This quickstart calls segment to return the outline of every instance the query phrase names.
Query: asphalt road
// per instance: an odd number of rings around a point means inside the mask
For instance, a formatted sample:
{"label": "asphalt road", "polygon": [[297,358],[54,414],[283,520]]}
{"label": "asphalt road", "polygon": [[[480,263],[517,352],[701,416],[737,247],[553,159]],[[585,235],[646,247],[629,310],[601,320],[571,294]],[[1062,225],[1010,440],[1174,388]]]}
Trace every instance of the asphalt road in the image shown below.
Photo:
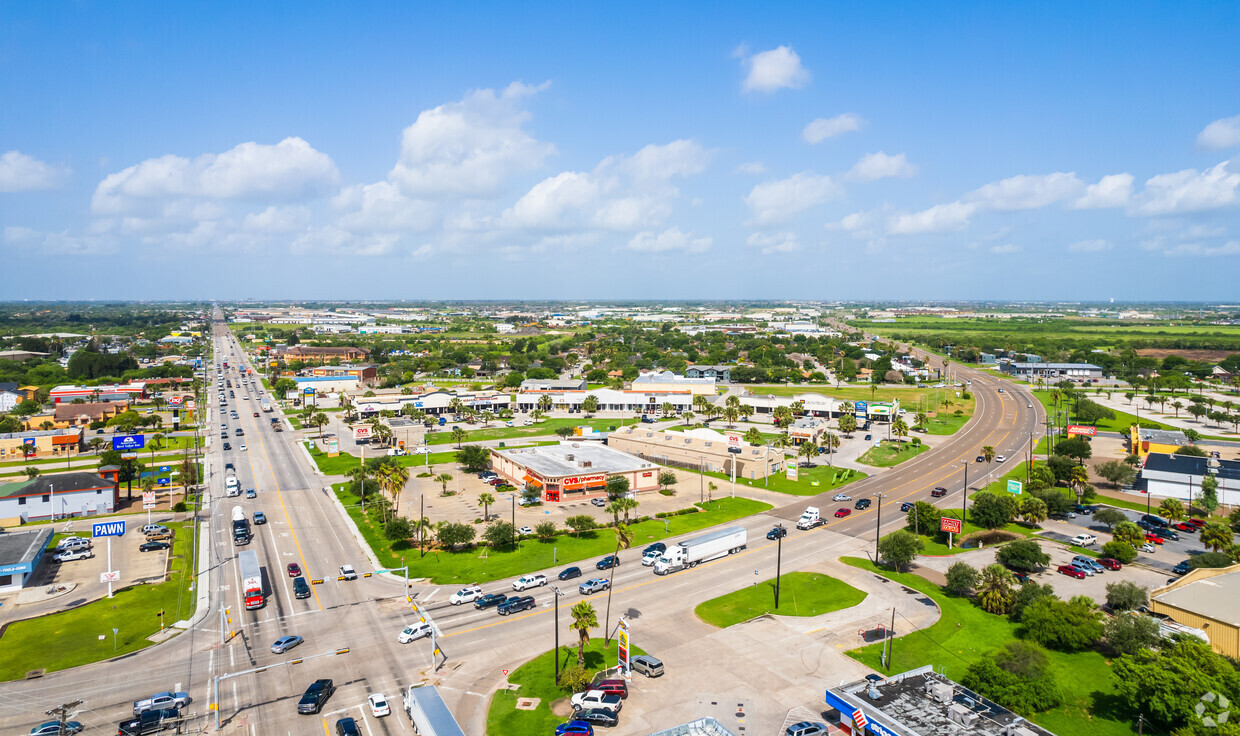
{"label": "asphalt road", "polygon": [[[74,699],[85,701],[76,718],[93,731],[106,731],[128,715],[132,701],[164,689],[188,690],[195,702],[188,708],[199,724],[214,727],[212,681],[219,676],[219,714],[225,729],[268,735],[327,730],[338,716],[358,717],[367,736],[412,732],[408,719],[399,709],[401,688],[429,678],[438,683],[466,733],[483,733],[486,701],[507,668],[551,647],[556,631],[550,588],[532,589],[538,608],[508,617],[447,603],[451,588],[427,585],[411,589],[438,625],[447,665],[435,672],[429,638],[402,646],[395,641],[401,628],[414,619],[402,597],[402,583],[388,576],[337,581],[338,566],[351,563],[360,573],[368,571],[365,555],[291,432],[272,433],[268,415],[252,416],[259,404],[253,389],[247,402],[237,388],[223,413],[230,432],[242,425],[248,450],[221,451],[218,434],[213,435],[207,461],[212,498],[210,509],[210,614],[198,625],[167,642],[123,658],[48,675],[37,681],[0,684],[0,724],[15,732],[46,720],[43,710]],[[664,636],[675,635],[675,618],[701,601],[748,583],[758,571],[775,569],[776,544],[764,538],[772,523],[793,521],[809,504],[822,508],[830,524],[807,532],[791,531],[781,547],[783,570],[801,568],[861,538],[873,541],[881,507],[884,533],[902,525],[899,503],[928,497],[935,485],[950,489],[941,505],[959,507],[966,470],[971,485],[977,485],[993,467],[972,461],[987,444],[1014,462],[1025,456],[1031,432],[1040,437],[1040,405],[1023,391],[988,375],[956,366],[962,380],[970,380],[978,403],[974,421],[944,444],[891,470],[847,487],[852,499],[883,494],[882,503],[835,520],[829,491],[735,523],[748,529],[750,545],[741,553],[663,578],[639,565],[640,549],[622,555],[611,597],[611,621],[621,614]],[[266,574],[268,596],[265,608],[246,612],[240,599],[236,557],[237,549],[255,549]],[[319,717],[296,716],[296,703],[305,686],[319,677],[333,678],[338,689]],[[231,507],[263,511],[269,520],[246,547],[234,548],[230,538]],[[242,488],[258,488],[257,499],[222,498],[224,462],[235,462]],[[296,561],[308,577],[322,580],[309,599],[295,600],[286,566]],[[393,705],[393,716],[377,720],[362,712],[366,695],[383,691]],[[564,584],[561,602],[566,608],[579,601],[578,582],[601,574],[584,561],[585,577]],[[303,635],[306,642],[289,654],[270,654],[270,643],[283,634]],[[243,356],[231,338],[215,359],[235,365]],[[572,639],[566,610],[557,623],[562,644]],[[512,592],[509,580],[484,585],[486,592]],[[607,594],[588,596],[604,620]],[[214,400],[208,429],[222,423]],[[220,607],[229,607],[229,618],[221,623]],[[240,419],[226,418],[235,407]],[[221,628],[234,632],[221,640]]]}

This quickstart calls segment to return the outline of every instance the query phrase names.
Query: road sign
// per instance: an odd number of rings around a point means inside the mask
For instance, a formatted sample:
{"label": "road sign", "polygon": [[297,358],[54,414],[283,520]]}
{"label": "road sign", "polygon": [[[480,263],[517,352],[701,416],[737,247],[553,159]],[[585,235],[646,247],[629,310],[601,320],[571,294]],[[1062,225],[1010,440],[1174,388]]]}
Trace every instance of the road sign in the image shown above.
{"label": "road sign", "polygon": [[116,536],[124,536],[125,532],[125,520],[101,522],[92,525],[92,537],[96,538]]}
{"label": "road sign", "polygon": [[1092,437],[1097,435],[1097,429],[1095,426],[1077,425],[1068,425],[1067,430],[1067,435],[1083,435]]}
{"label": "road sign", "polygon": [[145,439],[144,435],[125,435],[112,437],[112,449],[116,451],[129,451],[141,449],[145,446]]}
{"label": "road sign", "polygon": [[168,466],[164,465],[166,466],[160,466],[159,469],[160,472],[168,472],[171,470],[171,466]]}
{"label": "road sign", "polygon": [[120,576],[120,571],[106,571],[101,573],[100,574],[100,583],[104,583],[119,582]]}
{"label": "road sign", "polygon": [[156,503],[156,494],[153,492],[142,492],[142,498],[143,504],[152,504]]}
{"label": "road sign", "polygon": [[308,387],[304,389],[303,389],[302,393],[307,395],[314,394],[316,390],[312,387]]}
{"label": "road sign", "polygon": [[1018,480],[1010,479],[1007,483],[1007,491],[1013,494],[1020,495],[1023,490],[1023,483]]}
{"label": "road sign", "polygon": [[373,427],[366,425],[356,425],[353,430],[355,441],[364,439],[368,440],[372,438],[373,434]]}
{"label": "road sign", "polygon": [[962,529],[962,524],[961,520],[948,517],[942,517],[940,521],[941,523],[941,531],[952,533],[960,533]]}

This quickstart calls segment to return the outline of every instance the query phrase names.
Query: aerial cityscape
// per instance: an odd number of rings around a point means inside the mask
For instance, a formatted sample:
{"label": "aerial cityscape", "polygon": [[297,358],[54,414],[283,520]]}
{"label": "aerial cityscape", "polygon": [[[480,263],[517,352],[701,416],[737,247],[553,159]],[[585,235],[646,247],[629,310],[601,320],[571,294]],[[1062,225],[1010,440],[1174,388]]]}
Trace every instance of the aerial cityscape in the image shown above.
{"label": "aerial cityscape", "polygon": [[7,265],[0,295],[0,725],[30,736],[194,734],[372,736],[866,736],[1240,736],[1240,467],[1240,7],[1233,4],[676,6],[147,5],[88,2],[5,5],[0,19],[0,244]]}

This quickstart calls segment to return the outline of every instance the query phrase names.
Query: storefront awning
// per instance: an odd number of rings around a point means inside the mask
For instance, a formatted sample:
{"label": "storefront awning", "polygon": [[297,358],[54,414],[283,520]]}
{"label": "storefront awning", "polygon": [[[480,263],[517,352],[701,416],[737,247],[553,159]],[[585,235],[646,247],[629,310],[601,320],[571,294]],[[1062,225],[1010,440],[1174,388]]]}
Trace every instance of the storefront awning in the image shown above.
{"label": "storefront awning", "polygon": [[523,476],[523,480],[527,483],[536,487],[542,487],[542,482],[527,473],[527,474]]}

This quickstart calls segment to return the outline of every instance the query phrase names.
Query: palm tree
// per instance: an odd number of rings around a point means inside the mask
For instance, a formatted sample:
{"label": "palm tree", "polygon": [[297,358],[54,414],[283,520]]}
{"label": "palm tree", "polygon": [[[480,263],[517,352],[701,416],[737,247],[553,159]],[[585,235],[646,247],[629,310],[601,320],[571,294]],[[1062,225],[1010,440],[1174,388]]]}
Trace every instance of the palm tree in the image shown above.
{"label": "palm tree", "polygon": [[976,592],[976,596],[983,609],[991,613],[1002,615],[1006,614],[1012,604],[1014,597],[1012,586],[1014,579],[1011,572],[999,564],[992,564],[982,570]]}
{"label": "palm tree", "polygon": [[630,511],[636,510],[640,504],[637,499],[626,496],[616,499],[615,503],[619,505],[624,515],[624,524],[628,525]]}
{"label": "palm tree", "polygon": [[707,504],[713,500],[713,492],[718,489],[717,485],[713,482],[707,482]]}
{"label": "palm tree", "polygon": [[381,482],[392,499],[393,515],[399,515],[399,495],[409,478],[409,471],[407,467],[393,462],[382,464],[380,471]]}
{"label": "palm tree", "polygon": [[757,427],[752,427],[744,434],[744,440],[754,446],[762,445],[763,439],[762,435]]}
{"label": "palm tree", "polygon": [[847,413],[840,416],[838,420],[839,429],[847,436],[851,437],[852,433],[857,430],[857,421],[855,415]]}
{"label": "palm tree", "polygon": [[620,513],[625,510],[624,506],[620,503],[621,499],[617,498],[612,500],[604,507],[604,511],[613,514],[613,524],[618,526]]}
{"label": "palm tree", "polygon": [[800,444],[797,453],[798,457],[804,457],[809,465],[812,465],[812,461],[818,454],[818,446],[811,441],[807,440]]}
{"label": "palm tree", "polygon": [[150,452],[151,461],[153,462],[154,455],[157,450],[162,449],[165,436],[160,433],[156,433],[151,438],[147,445],[147,447]]}
{"label": "palm tree", "polygon": [[453,428],[452,435],[453,440],[456,444],[457,449],[460,449],[462,444],[467,437],[467,432],[459,426]]}
{"label": "palm tree", "polygon": [[598,626],[597,614],[593,606],[587,602],[582,602],[573,606],[570,611],[573,620],[570,626],[570,630],[576,630],[579,635],[579,644],[578,659],[579,665],[584,666],[584,649],[590,639],[589,630]]}
{"label": "palm tree", "polygon": [[489,521],[489,506],[494,504],[496,501],[494,495],[488,492],[481,493],[478,500],[484,507],[484,514],[483,518],[484,522]]}
{"label": "palm tree", "polygon": [[700,414],[707,414],[707,408],[710,402],[708,400],[704,395],[695,395],[692,401],[693,406]]}
{"label": "palm tree", "polygon": [[447,493],[447,483],[453,479],[452,475],[448,473],[442,473],[433,478],[437,481],[441,483],[442,491],[443,495]]}
{"label": "palm tree", "polygon": [[731,407],[738,408],[741,404],[739,397],[735,395],[728,395],[725,400],[725,407]]}
{"label": "palm tree", "polygon": [[1186,514],[1183,504],[1179,499],[1171,498],[1165,498],[1158,506],[1158,514],[1172,521],[1178,521],[1184,518]]}
{"label": "palm tree", "polygon": [[94,451],[97,454],[101,452],[106,443],[101,437],[92,437],[88,443],[90,450]]}
{"label": "palm tree", "polygon": [[997,454],[995,448],[989,445],[985,445],[982,449],[982,455],[986,462],[990,462],[993,461]]}
{"label": "palm tree", "polygon": [[1025,498],[1020,507],[1020,512],[1023,519],[1028,523],[1035,526],[1048,519],[1048,508],[1046,503],[1041,499],[1031,495]]}
{"label": "palm tree", "polygon": [[537,402],[537,408],[541,411],[546,412],[551,410],[553,403],[552,398],[548,395],[545,394],[540,396]]}
{"label": "palm tree", "polygon": [[928,415],[924,412],[918,412],[915,416],[915,427],[925,432],[928,421]]}
{"label": "palm tree", "polygon": [[686,424],[692,424],[695,414],[691,411],[684,411],[681,416],[682,421]]}
{"label": "palm tree", "polygon": [[756,409],[752,406],[748,404],[742,404],[738,409],[743,420],[747,422],[751,416],[755,413]]}
{"label": "palm tree", "polygon": [[792,412],[789,406],[776,406],[772,412],[772,414],[777,426],[783,426],[791,421],[792,417]]}
{"label": "palm tree", "polygon": [[320,412],[310,417],[309,424],[318,428],[319,430],[319,439],[322,439],[323,433],[322,428],[327,425],[330,421],[325,413]]}
{"label": "palm tree", "polygon": [[891,425],[891,431],[900,439],[908,435],[909,431],[907,423],[901,418],[897,418]]}
{"label": "palm tree", "polygon": [[599,402],[597,397],[591,394],[584,398],[581,405],[582,409],[588,416],[598,411],[599,407]]}
{"label": "palm tree", "polygon": [[673,415],[675,413],[675,409],[674,405],[670,402],[664,402],[660,407],[661,414],[665,417]]}
{"label": "palm tree", "polygon": [[727,406],[723,411],[723,417],[728,423],[728,428],[733,428],[735,421],[739,418],[740,412],[735,406]]}
{"label": "palm tree", "polygon": [[[621,549],[629,549],[635,535],[627,524],[627,510],[626,512],[626,524],[618,524],[614,527],[617,543],[614,554],[615,562],[610,570],[606,613],[604,619],[605,623],[610,621],[610,608],[615,571],[619,563],[618,555]],[[605,637],[610,640],[609,633],[605,625]]]}
{"label": "palm tree", "polygon": [[1231,547],[1233,540],[1233,534],[1230,528],[1221,523],[1214,522],[1206,525],[1202,530],[1200,534],[1200,540],[1203,545],[1215,552]]}

